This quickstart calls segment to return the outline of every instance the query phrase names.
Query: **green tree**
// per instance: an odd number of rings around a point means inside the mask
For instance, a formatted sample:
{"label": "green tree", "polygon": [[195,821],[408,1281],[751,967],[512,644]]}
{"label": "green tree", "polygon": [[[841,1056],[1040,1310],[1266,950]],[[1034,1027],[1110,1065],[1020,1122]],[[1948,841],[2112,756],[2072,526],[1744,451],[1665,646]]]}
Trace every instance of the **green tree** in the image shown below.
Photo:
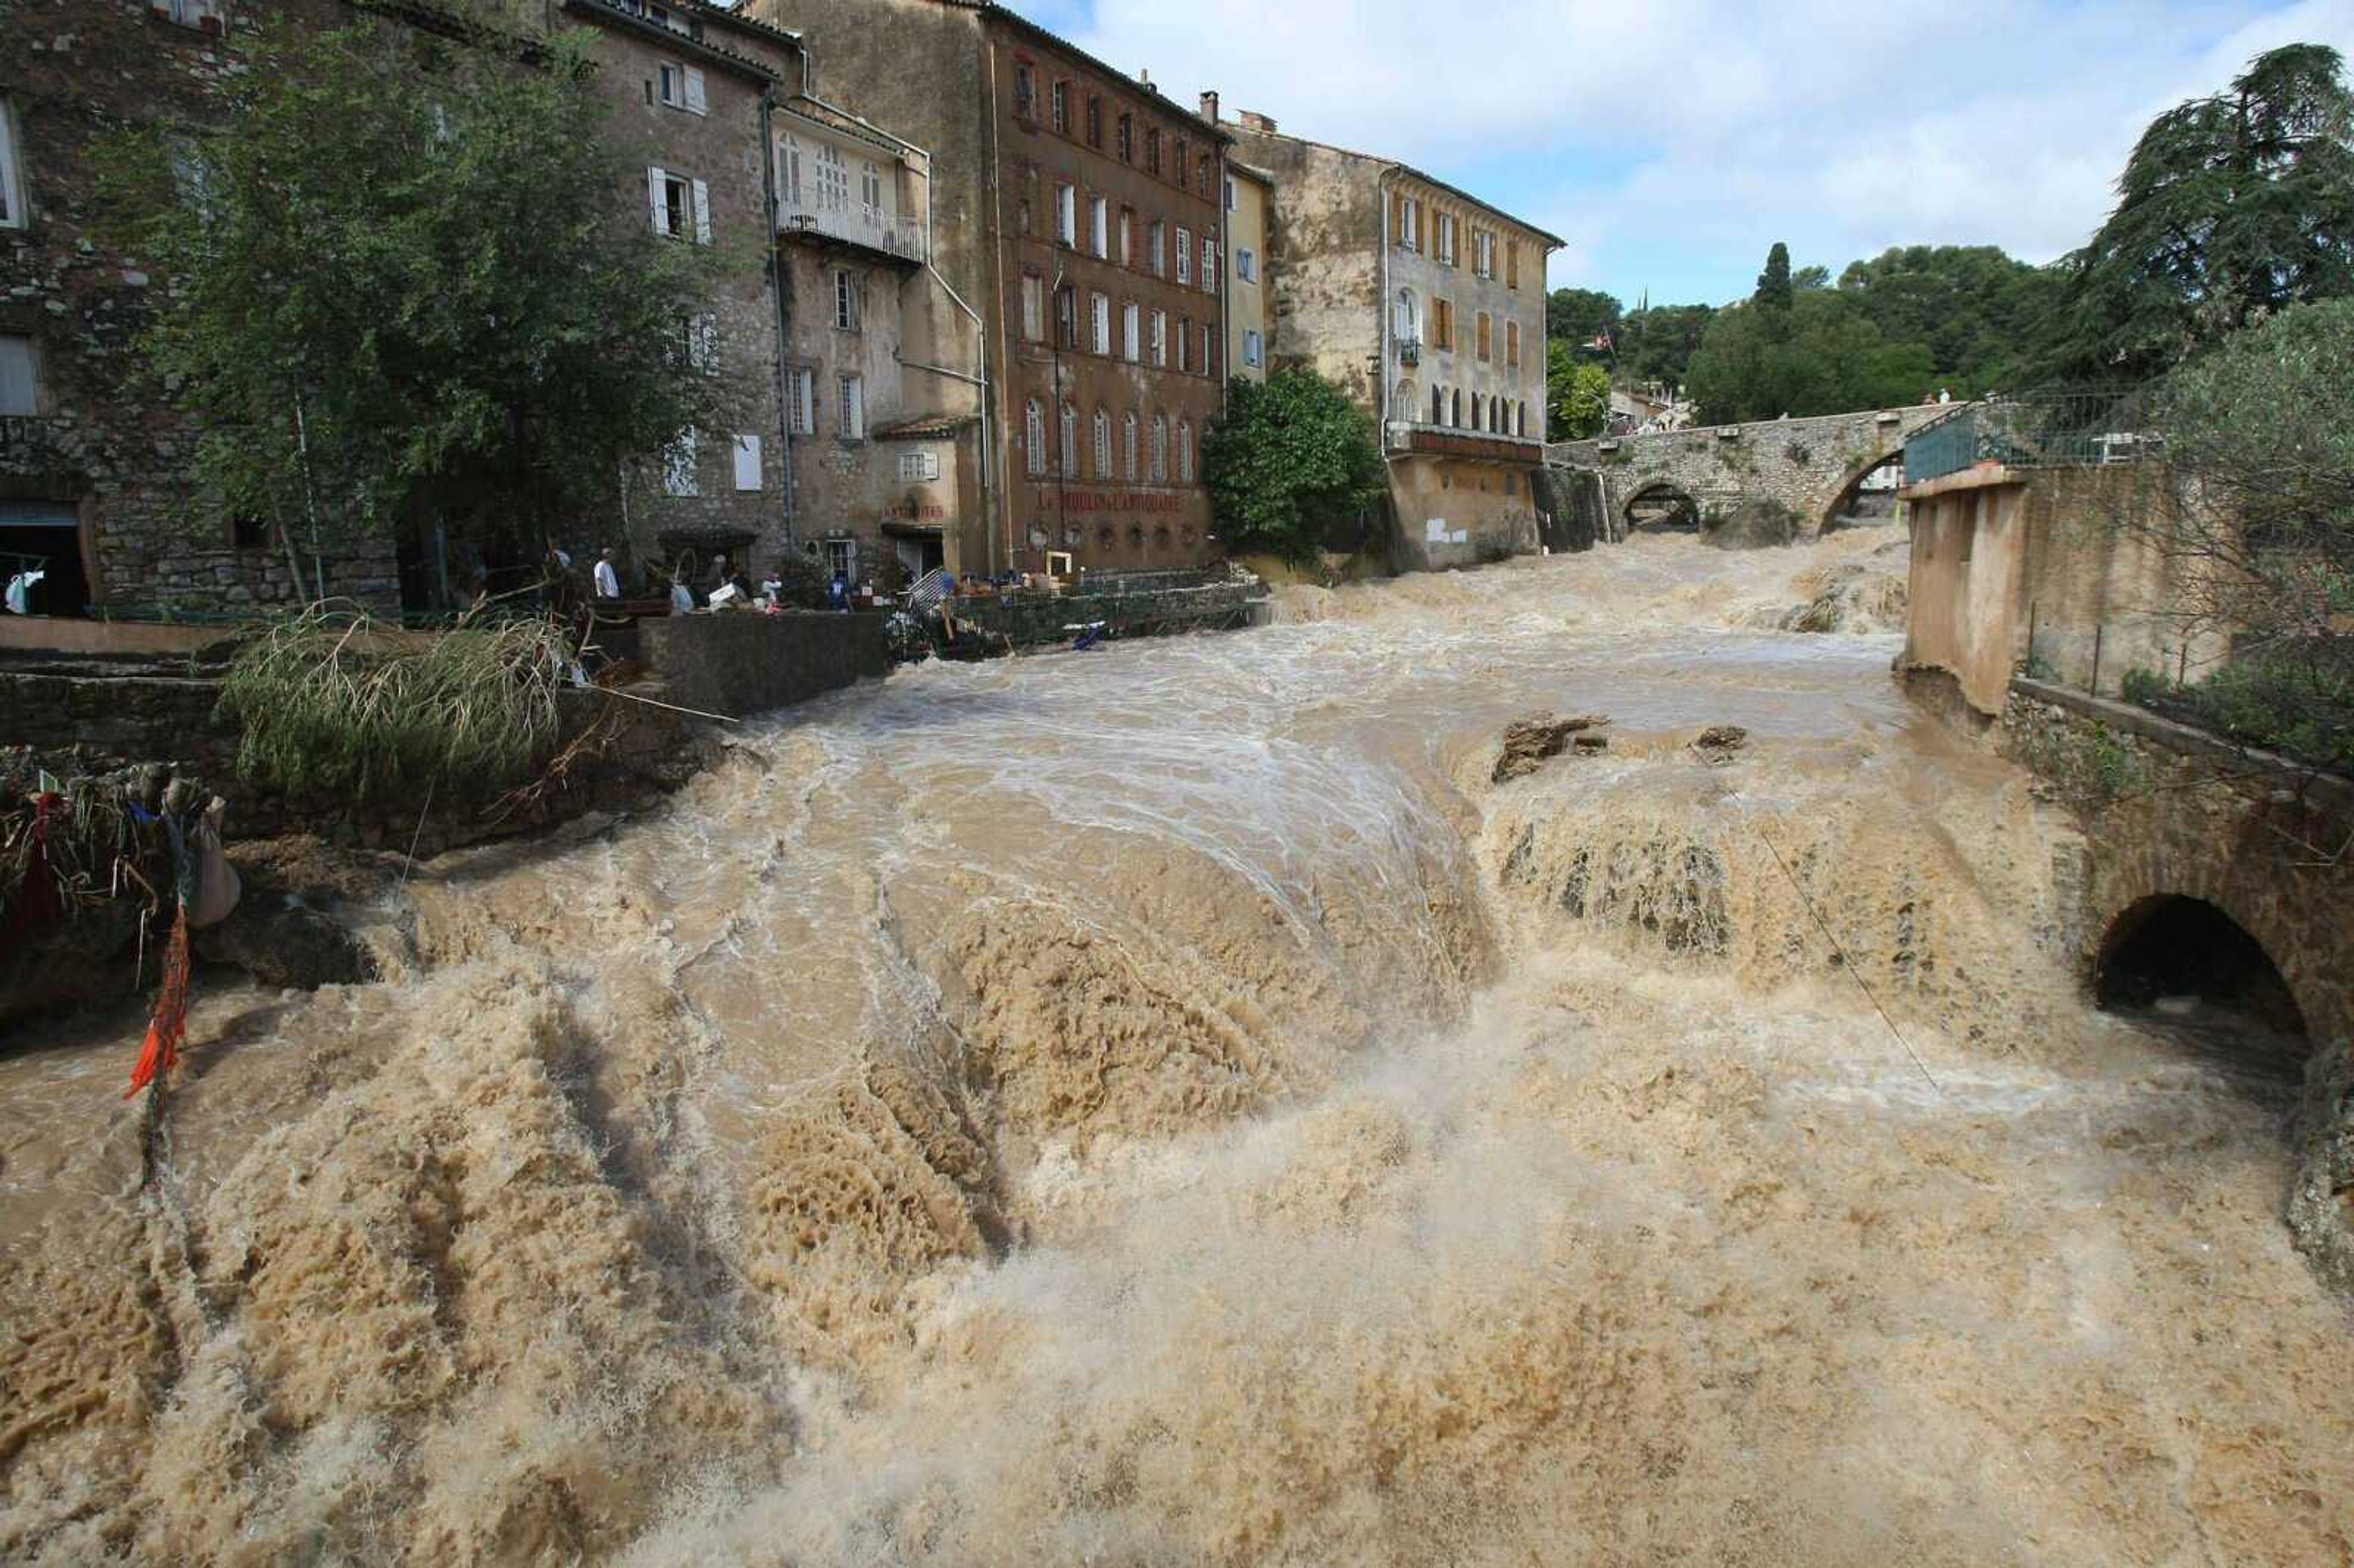
{"label": "green tree", "polygon": [[1794,292],[1789,253],[1786,243],[1777,240],[1771,248],[1764,271],[1759,276],[1752,301],[1760,319],[1769,334],[1779,333],[1787,325],[1793,302]]}
{"label": "green tree", "polygon": [[1275,372],[1264,384],[1238,379],[1230,384],[1226,413],[1203,440],[1204,475],[1222,532],[1228,545],[1237,552],[1267,552],[1294,561],[1312,558],[1328,527],[1354,518],[1386,494],[1386,474],[1372,421],[1333,384],[1305,366]]}
{"label": "green tree", "polygon": [[1552,440],[1582,440],[1600,434],[1606,426],[1609,410],[1610,376],[1597,362],[1578,359],[1569,344],[1556,341],[1547,344],[1547,438]]}
{"label": "green tree", "polygon": [[1596,289],[1562,288],[1552,291],[1546,300],[1546,326],[1548,341],[1564,344],[1574,349],[1586,344],[1605,332],[1616,332],[1624,314],[1620,300]]}
{"label": "green tree", "polygon": [[2088,244],[2063,262],[2070,283],[2046,364],[2056,373],[2074,379],[2137,381],[2158,375],[2245,324],[2295,303],[2354,292],[2354,107],[2336,49],[2306,43],[2260,55],[2224,93],[2191,101],[2162,114],[2144,132],[2119,181],[2119,205]]}
{"label": "green tree", "polygon": [[2179,596],[2171,607],[2186,631],[2221,630],[2231,641],[2232,657],[2189,693],[2189,701],[2221,728],[2325,765],[2354,770],[2354,298],[2294,306],[2232,336],[2167,378],[2153,421],[2163,433],[2172,505],[2151,505],[2140,495],[2116,517],[2119,527],[2154,538],[2177,567]]}
{"label": "green tree", "polygon": [[1797,291],[1781,323],[1751,301],[1717,312],[1690,366],[1687,387],[1705,423],[1727,423],[1847,411],[1915,402],[1934,382],[1935,367],[1925,344],[1891,342],[1853,301],[1834,289]]}
{"label": "green tree", "polygon": [[1993,389],[2016,389],[2030,379],[2030,364],[2041,348],[2040,338],[2065,285],[2058,271],[2014,260],[1996,247],[1913,246],[1890,249],[1874,259],[1853,261],[1841,272],[1838,286],[1892,342],[1926,344],[1938,382],[1958,397],[1975,397]]}
{"label": "green tree", "polygon": [[1716,312],[1712,305],[1649,306],[1628,314],[1620,336],[1618,364],[1622,378],[1639,383],[1654,383],[1671,387],[1681,386],[1686,379],[1689,365]]}
{"label": "green tree", "polygon": [[423,515],[530,539],[607,499],[624,463],[652,460],[692,429],[726,429],[723,381],[696,368],[690,313],[731,263],[715,248],[652,233],[642,181],[612,140],[590,83],[583,34],[525,40],[482,31],[464,45],[390,26],[366,24],[317,35],[265,34],[227,79],[225,121],[164,144],[119,145],[109,181],[111,210],[131,248],[171,279],[143,345],[198,429],[194,471],[231,514],[277,520],[290,545],[319,555]]}

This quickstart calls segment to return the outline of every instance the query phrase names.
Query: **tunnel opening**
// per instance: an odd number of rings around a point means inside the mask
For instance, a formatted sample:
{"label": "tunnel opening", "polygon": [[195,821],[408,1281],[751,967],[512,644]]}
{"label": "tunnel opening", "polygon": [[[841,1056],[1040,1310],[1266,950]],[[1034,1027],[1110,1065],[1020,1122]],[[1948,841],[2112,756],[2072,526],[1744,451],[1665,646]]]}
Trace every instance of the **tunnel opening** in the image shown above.
{"label": "tunnel opening", "polygon": [[1700,509],[1692,498],[1671,486],[1655,483],[1640,491],[1628,500],[1624,509],[1625,521],[1630,531],[1697,534],[1701,530],[1702,518]]}
{"label": "tunnel opening", "polygon": [[2096,1003],[2105,1012],[2130,1016],[2240,1076],[2290,1084],[2300,1078],[2308,1049],[2306,1021],[2285,976],[2259,941],[2216,905],[2187,895],[2159,895],[2138,901],[2117,916],[2103,943],[2095,972]]}

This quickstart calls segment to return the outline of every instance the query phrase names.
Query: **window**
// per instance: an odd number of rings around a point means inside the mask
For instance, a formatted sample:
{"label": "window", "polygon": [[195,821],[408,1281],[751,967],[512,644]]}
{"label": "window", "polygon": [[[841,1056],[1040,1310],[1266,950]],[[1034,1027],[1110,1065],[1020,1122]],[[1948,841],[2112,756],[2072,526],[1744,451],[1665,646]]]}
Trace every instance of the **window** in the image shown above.
{"label": "window", "polygon": [[849,209],[849,178],[847,164],[840,149],[822,143],[817,149],[818,204],[822,210],[846,215]]}
{"label": "window", "polygon": [[1108,411],[1099,407],[1095,414],[1093,423],[1095,477],[1100,480],[1108,480],[1113,477],[1111,464],[1111,424]]}
{"label": "window", "polygon": [[1076,294],[1073,288],[1066,286],[1057,290],[1055,295],[1055,341],[1060,347],[1075,349],[1077,345]]}
{"label": "window", "polygon": [[1150,224],[1149,234],[1150,270],[1155,277],[1166,276],[1165,259],[1165,228],[1162,221],[1156,219]]}
{"label": "window", "polygon": [[1064,246],[1076,248],[1077,233],[1077,211],[1076,188],[1068,185],[1057,185],[1056,189],[1056,238]]}
{"label": "window", "polygon": [[1134,301],[1125,302],[1122,307],[1122,356],[1132,364],[1140,358],[1140,308]]}
{"label": "window", "polygon": [[741,434],[735,438],[733,451],[734,483],[737,492],[757,492],[762,489],[761,440],[758,435]]}
{"label": "window", "polygon": [[1263,366],[1264,348],[1262,333],[1256,329],[1246,329],[1244,335],[1244,363],[1247,367],[1257,368]]}
{"label": "window", "polygon": [[1482,428],[1482,397],[1479,392],[1473,391],[1471,401],[1471,429],[1476,429]]}
{"label": "window", "polygon": [[1481,279],[1492,279],[1494,275],[1494,236],[1486,230],[1475,229],[1473,234],[1474,265],[1475,275]]}
{"label": "window", "polygon": [[886,216],[883,194],[883,182],[878,165],[870,159],[862,163],[861,180],[862,217],[869,227],[881,225]]}
{"label": "window", "polygon": [[1239,281],[1246,282],[1257,281],[1255,254],[1250,248],[1238,248],[1235,253],[1235,269]]}
{"label": "window", "polygon": [[1135,412],[1129,411],[1123,416],[1123,459],[1122,478],[1132,482],[1139,479],[1139,424]]}
{"label": "window", "polygon": [[1217,248],[1215,240],[1205,238],[1202,242],[1201,283],[1204,291],[1214,293],[1217,292]]}
{"label": "window", "polygon": [[779,170],[783,200],[787,206],[797,207],[802,206],[801,150],[797,135],[788,132],[783,137],[779,151]]}
{"label": "window", "polygon": [[1411,344],[1418,343],[1420,323],[1416,296],[1412,289],[1400,289],[1394,303],[1394,329],[1395,337],[1401,344]]}
{"label": "window", "polygon": [[1162,167],[1161,144],[1161,132],[1156,128],[1148,127],[1145,137],[1145,162],[1148,172],[1155,175],[1161,175]]}
{"label": "window", "polygon": [[1150,345],[1151,363],[1156,367],[1166,367],[1168,361],[1168,323],[1166,312],[1156,308],[1151,313]]}
{"label": "window", "polygon": [[716,375],[719,369],[717,321],[715,313],[698,313],[689,317],[686,323],[687,356],[690,366],[707,375]]}
{"label": "window", "polygon": [[1461,428],[1463,424],[1462,393],[1460,388],[1455,388],[1450,395],[1449,423],[1457,428]]}
{"label": "window", "polygon": [[1034,397],[1026,403],[1024,423],[1024,450],[1026,471],[1033,476],[1044,475],[1045,468],[1045,440],[1043,409],[1039,401]]}
{"label": "window", "polygon": [[917,450],[903,453],[898,457],[896,467],[898,480],[902,482],[928,482],[938,481],[940,473],[939,455],[935,451]]}
{"label": "window", "polygon": [[1454,323],[1451,302],[1442,299],[1434,302],[1432,308],[1432,341],[1435,347],[1443,351],[1451,351],[1454,346]]}
{"label": "window", "polygon": [[861,325],[861,290],[856,276],[848,269],[835,269],[833,278],[833,324],[838,330],[857,331]]}
{"label": "window", "polygon": [[1062,477],[1078,478],[1078,469],[1076,407],[1066,402],[1061,406],[1059,426],[1060,445],[1058,468]]}
{"label": "window", "polygon": [[826,557],[825,567],[829,580],[838,578],[845,582],[857,581],[857,541],[852,538],[835,537],[823,540]]}
{"label": "window", "polygon": [[1034,120],[1035,113],[1035,91],[1034,74],[1031,66],[1026,63],[1017,64],[1015,76],[1014,111],[1018,118],[1026,121]]}
{"label": "window", "polygon": [[1198,160],[1197,176],[1195,186],[1196,193],[1206,199],[1212,196],[1214,185],[1214,160],[1209,154],[1204,154]]}
{"label": "window", "polygon": [[1214,375],[1216,371],[1214,350],[1215,338],[1213,324],[1204,323],[1201,328],[1201,354],[1199,368],[1204,375]]}
{"label": "window", "polygon": [[806,366],[790,369],[788,378],[788,422],[790,432],[802,436],[813,436],[816,431],[816,413],[814,400],[814,371]]}
{"label": "window", "polygon": [[1033,342],[1043,341],[1044,336],[1044,279],[1037,273],[1024,273],[1022,281],[1022,327],[1023,339]]}
{"label": "window", "polygon": [[648,167],[648,186],[653,230],[660,235],[677,238],[693,237],[698,244],[712,242],[706,183],[684,177],[658,166]]}
{"label": "window", "polygon": [[1508,239],[1506,243],[1506,269],[1508,288],[1517,290],[1520,285],[1520,251],[1517,240]]}
{"label": "window", "polygon": [[1107,295],[1097,291],[1090,296],[1090,346],[1093,353],[1108,356],[1111,352],[1110,301]]}
{"label": "window", "polygon": [[1090,238],[1092,253],[1098,258],[1108,259],[1110,253],[1109,239],[1108,207],[1107,198],[1097,196],[1090,199]]}
{"label": "window", "polygon": [[1176,138],[1173,143],[1173,166],[1170,175],[1181,188],[1186,184],[1191,172],[1188,143],[1183,138]]}
{"label": "window", "polygon": [[1190,421],[1181,421],[1178,428],[1179,482],[1189,483],[1193,481],[1193,431]]}
{"label": "window", "polygon": [[839,376],[838,380],[840,434],[844,440],[864,440],[866,432],[863,377],[855,374]]}
{"label": "window", "polygon": [[1120,161],[1125,164],[1132,164],[1134,152],[1133,122],[1130,114],[1123,113],[1118,117],[1116,127],[1116,153]]}
{"label": "window", "polygon": [[1069,134],[1069,83],[1064,80],[1056,80],[1051,88],[1051,126],[1057,133]]}
{"label": "window", "polygon": [[1434,425],[1441,425],[1445,423],[1446,403],[1446,394],[1444,388],[1435,386],[1432,389],[1432,403],[1429,422]]}
{"label": "window", "polygon": [[1516,404],[1517,422],[1517,434],[1525,439],[1528,435],[1527,404],[1525,400],[1521,400]]}
{"label": "window", "polygon": [[688,497],[699,494],[696,471],[697,433],[690,429],[683,432],[665,451],[663,484],[665,493],[677,497]]}
{"label": "window", "polygon": [[1180,225],[1175,231],[1176,280],[1181,284],[1192,283],[1193,238],[1190,228]]}
{"label": "window", "polygon": [[1086,107],[1086,142],[1090,147],[1100,149],[1103,143],[1103,109],[1100,96],[1089,95]]}
{"label": "window", "polygon": [[1454,265],[1457,260],[1456,245],[1457,221],[1453,214],[1441,213],[1437,217],[1437,258],[1442,264]]}
{"label": "window", "polygon": [[1190,371],[1193,367],[1191,356],[1193,339],[1193,324],[1190,319],[1181,318],[1178,323],[1177,368],[1182,372]]}
{"label": "window", "polygon": [[1402,248],[1413,250],[1420,250],[1418,202],[1413,197],[1401,195],[1396,197],[1394,226],[1395,243]]}
{"label": "window", "polygon": [[659,101],[664,105],[697,114],[705,114],[707,108],[705,75],[699,69],[666,62],[658,66],[657,86]]}
{"label": "window", "polygon": [[26,335],[0,335],[0,416],[30,416],[39,412],[38,355],[33,339]]}
{"label": "window", "polygon": [[1517,367],[1521,363],[1521,339],[1520,323],[1515,321],[1507,321],[1505,334],[1505,358],[1508,367]]}
{"label": "window", "polygon": [[1488,312],[1479,312],[1475,318],[1476,356],[1484,363],[1492,359],[1492,319]]}
{"label": "window", "polygon": [[1156,483],[1166,483],[1168,471],[1168,428],[1165,415],[1157,414],[1153,417],[1151,434],[1151,481]]}
{"label": "window", "polygon": [[1229,176],[1224,183],[1224,201],[1225,210],[1231,212],[1237,210],[1236,190],[1234,180]]}
{"label": "window", "polygon": [[1134,234],[1135,214],[1132,208],[1124,207],[1121,210],[1119,222],[1119,248],[1118,260],[1122,266],[1131,267],[1135,266]]}
{"label": "window", "polygon": [[211,33],[223,31],[223,0],[151,0],[151,12],[176,24]]}

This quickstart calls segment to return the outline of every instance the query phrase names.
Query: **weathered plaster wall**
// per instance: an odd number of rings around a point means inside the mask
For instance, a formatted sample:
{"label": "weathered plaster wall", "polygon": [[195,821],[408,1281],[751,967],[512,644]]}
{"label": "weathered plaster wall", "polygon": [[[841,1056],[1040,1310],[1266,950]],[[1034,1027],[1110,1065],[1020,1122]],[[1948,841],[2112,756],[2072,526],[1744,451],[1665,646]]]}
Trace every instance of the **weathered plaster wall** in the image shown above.
{"label": "weathered plaster wall", "polygon": [[2025,484],[1991,475],[1964,475],[1923,489],[1912,500],[1906,646],[1901,659],[1905,670],[1941,670],[1954,676],[1969,705],[1988,715],[2000,713],[2014,667],[2023,655],[2025,629],[2019,617],[2025,528]]}
{"label": "weathered plaster wall", "polygon": [[1270,368],[1303,363],[1334,382],[1377,422],[1384,415],[1375,369],[1382,355],[1379,266],[1383,210],[1378,162],[1310,142],[1229,123],[1225,127],[1235,139],[1235,156],[1271,172],[1278,196],[1271,207],[1267,241],[1278,354]]}
{"label": "weathered plaster wall", "polygon": [[1617,536],[1623,536],[1628,504],[1654,489],[1671,491],[1691,498],[1706,516],[1731,513],[1747,503],[1773,502],[1797,514],[1801,539],[1817,535],[1841,499],[1864,474],[1901,451],[1905,435],[1952,409],[1919,407],[1552,444],[1546,458],[1554,466],[1599,471]]}
{"label": "weathered plaster wall", "polygon": [[1480,460],[1414,455],[1392,458],[1389,469],[1396,525],[1390,552],[1392,569],[1400,571],[1447,569],[1504,559],[1512,555],[1534,552],[1540,543],[1533,468]]}

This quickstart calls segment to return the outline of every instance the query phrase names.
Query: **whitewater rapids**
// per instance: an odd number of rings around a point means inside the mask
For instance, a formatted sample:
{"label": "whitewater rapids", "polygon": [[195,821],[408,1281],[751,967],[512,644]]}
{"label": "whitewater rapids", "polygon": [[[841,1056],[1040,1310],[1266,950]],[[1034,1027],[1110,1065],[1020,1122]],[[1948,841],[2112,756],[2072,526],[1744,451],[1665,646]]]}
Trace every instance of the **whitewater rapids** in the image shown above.
{"label": "whitewater rapids", "polygon": [[[70,1020],[0,1052],[0,1558],[24,1563],[811,1564],[2342,1564],[2354,1555],[2354,1337],[2286,1242],[2282,1102],[2085,1003],[2050,950],[2064,918],[2074,830],[2019,773],[1910,710],[1889,677],[1905,564],[1888,530],[1855,530],[1812,549],[1727,556],[1680,539],[1286,599],[1272,628],[977,666],[928,665],[762,724],[662,813],[582,843],[445,856],[373,918],[391,981],[302,996],[211,987],[196,1009],[155,1189],[142,1192],[138,1110],[118,1099],[138,1023]],[[1537,709],[1611,715],[1610,748],[1490,784],[1501,725]],[[1751,734],[1729,758],[1687,744],[1721,723]]]}

